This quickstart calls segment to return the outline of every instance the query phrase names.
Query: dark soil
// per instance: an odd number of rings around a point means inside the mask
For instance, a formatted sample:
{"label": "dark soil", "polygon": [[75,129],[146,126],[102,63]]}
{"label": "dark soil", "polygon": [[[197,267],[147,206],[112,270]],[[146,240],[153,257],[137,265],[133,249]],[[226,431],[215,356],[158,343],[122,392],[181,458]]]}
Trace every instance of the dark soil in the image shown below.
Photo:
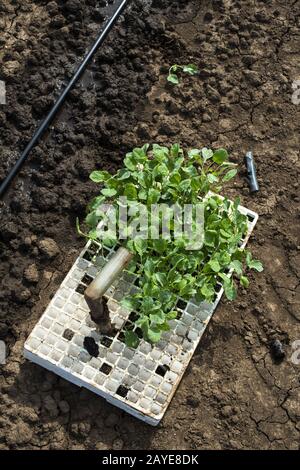
{"label": "dark soil", "polygon": [[92,357],[98,357],[99,353],[99,348],[94,339],[95,338],[89,337],[85,337],[84,340],[84,347],[87,351]]}
{"label": "dark soil", "polygon": [[[0,336],[8,345],[7,364],[0,367],[0,449],[205,449],[298,449],[300,426],[299,366],[290,362],[293,341],[300,339],[299,140],[300,106],[292,103],[292,82],[300,77],[299,58],[299,1],[155,0],[146,2],[135,0],[109,38],[78,86],[72,93],[61,114],[35,150],[1,205],[1,289]],[[255,255],[264,261],[265,272],[251,276],[251,285],[247,291],[241,291],[237,301],[220,305],[160,426],[156,429],[143,424],[97,397],[24,360],[22,356],[23,343],[85,243],[76,235],[75,217],[83,217],[86,204],[98,189],[87,177],[94,168],[110,170],[118,168],[127,150],[148,141],[169,144],[179,141],[186,147],[225,146],[242,169],[237,181],[226,190],[229,197],[241,195],[243,204],[259,213],[260,219],[249,244]],[[100,0],[33,0],[0,0],[0,80],[6,81],[7,105],[0,105],[0,179],[5,175],[92,41],[103,19]],[[173,63],[199,65],[200,76],[182,78],[181,86],[175,87],[166,82],[167,70]],[[245,178],[243,157],[248,149],[253,149],[261,192],[251,197]],[[277,339],[282,343],[286,356],[280,363],[272,359],[270,344]]]}

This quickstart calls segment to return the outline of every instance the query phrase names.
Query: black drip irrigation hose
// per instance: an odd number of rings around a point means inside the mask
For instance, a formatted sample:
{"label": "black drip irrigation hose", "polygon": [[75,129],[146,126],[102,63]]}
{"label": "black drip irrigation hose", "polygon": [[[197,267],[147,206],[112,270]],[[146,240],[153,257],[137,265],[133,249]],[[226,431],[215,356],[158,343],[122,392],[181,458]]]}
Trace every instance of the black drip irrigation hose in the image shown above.
{"label": "black drip irrigation hose", "polygon": [[47,129],[66,99],[69,93],[75,85],[85,70],[87,66],[99,48],[103,43],[113,27],[115,23],[125,8],[129,0],[123,0],[117,9],[107,23],[94,44],[71,79],[69,83],[63,91],[46,117],[35,132],[31,140],[26,147],[15,164],[1,184],[0,189],[0,198],[4,194],[11,182],[18,173],[34,147]]}

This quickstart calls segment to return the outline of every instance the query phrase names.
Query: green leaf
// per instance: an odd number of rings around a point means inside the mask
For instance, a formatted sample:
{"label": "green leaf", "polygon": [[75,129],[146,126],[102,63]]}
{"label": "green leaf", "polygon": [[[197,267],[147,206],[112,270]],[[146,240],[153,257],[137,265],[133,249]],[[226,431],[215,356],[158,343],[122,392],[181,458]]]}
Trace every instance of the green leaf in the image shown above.
{"label": "green leaf", "polygon": [[207,176],[207,180],[208,178],[209,183],[213,184],[219,181],[219,178],[212,173],[208,173]]}
{"label": "green leaf", "polygon": [[169,170],[166,164],[162,163],[159,163],[154,169],[152,174],[154,179],[158,177],[159,176],[167,176],[169,174]]}
{"label": "green leaf", "polygon": [[212,150],[205,147],[202,150],[202,155],[205,162],[211,158],[214,156],[212,155],[214,155]]}
{"label": "green leaf", "polygon": [[165,315],[163,311],[161,310],[160,310],[152,314],[150,314],[151,327],[153,324],[158,325],[163,324],[165,321]]}
{"label": "green leaf", "polygon": [[259,272],[262,272],[264,268],[263,267],[262,263],[258,260],[255,260],[253,259],[249,261],[248,266],[251,269],[253,269]]}
{"label": "green leaf", "polygon": [[168,243],[167,244],[167,240],[160,238],[156,240],[153,240],[153,247],[158,253],[162,254],[166,251]]}
{"label": "green leaf", "polygon": [[170,326],[168,322],[169,321],[165,321],[164,323],[159,325],[159,327],[162,332],[166,331],[170,331]]}
{"label": "green leaf", "polygon": [[144,144],[142,148],[143,151],[146,156],[147,156],[147,153],[150,147],[150,144]]}
{"label": "green leaf", "polygon": [[209,285],[205,284],[200,289],[202,295],[203,295],[205,299],[209,299],[213,296],[215,292],[213,287]]}
{"label": "green leaf", "polygon": [[135,332],[131,331],[125,331],[125,340],[126,344],[128,347],[136,349],[138,346],[140,341],[139,338]]}
{"label": "green leaf", "polygon": [[94,227],[98,225],[100,218],[101,217],[97,215],[96,212],[93,211],[87,215],[85,220],[86,224],[90,226],[90,227]]}
{"label": "green leaf", "polygon": [[164,287],[166,285],[167,281],[167,275],[166,273],[162,273],[158,272],[154,274],[154,278],[157,283],[161,285],[160,286]]}
{"label": "green leaf", "polygon": [[241,276],[240,281],[240,283],[244,288],[248,288],[249,284],[249,281],[247,277],[245,276]]}
{"label": "green leaf", "polygon": [[237,292],[235,287],[232,281],[228,283],[225,283],[224,286],[224,291],[226,296],[228,300],[232,301],[233,299],[234,301],[237,295]]}
{"label": "green leaf", "polygon": [[157,189],[151,188],[148,193],[147,203],[150,204],[154,204],[158,202],[160,198],[161,194]]}
{"label": "green leaf", "polygon": [[231,255],[225,251],[221,251],[223,252],[220,252],[219,259],[220,263],[224,266],[228,266],[231,260]]}
{"label": "green leaf", "polygon": [[134,247],[138,254],[142,257],[146,251],[147,249],[147,244],[148,246],[147,240],[141,239],[142,238],[138,238],[134,240]]}
{"label": "green leaf", "polygon": [[220,235],[226,239],[231,239],[232,235],[233,234],[225,231],[226,230],[221,229],[220,231]]}
{"label": "green leaf", "polygon": [[97,240],[98,236],[98,233],[96,229],[91,229],[93,230],[90,230],[88,234],[89,238],[93,240]]}
{"label": "green leaf", "polygon": [[138,319],[136,322],[136,326],[137,326],[143,329],[143,330],[147,328],[149,324],[149,319],[146,315],[142,314]]}
{"label": "green leaf", "polygon": [[230,300],[234,300],[236,296],[236,290],[232,279],[227,275],[221,272],[217,275],[223,280],[223,286],[226,297]]}
{"label": "green leaf", "polygon": [[171,66],[170,71],[171,72],[175,72],[180,68],[181,68],[179,65],[175,64]]}
{"label": "green leaf", "polygon": [[149,341],[153,343],[157,343],[160,340],[162,332],[159,328],[152,327],[148,329],[147,334]]}
{"label": "green leaf", "polygon": [[217,151],[213,153],[213,161],[218,164],[220,165],[226,161],[227,159],[228,161],[228,152],[224,149],[218,149]]}
{"label": "green leaf", "polygon": [[170,83],[178,85],[179,83],[179,79],[177,75],[173,73],[170,73],[167,78],[167,79]]}
{"label": "green leaf", "polygon": [[138,162],[144,162],[146,158],[146,155],[143,148],[134,148],[132,154],[134,159]]}
{"label": "green leaf", "polygon": [[207,201],[207,204],[213,209],[217,209],[218,205],[216,199],[214,197],[210,197]]}
{"label": "green leaf", "polygon": [[230,180],[236,176],[237,172],[237,170],[235,169],[231,169],[233,170],[228,171],[224,176],[222,180],[224,182],[226,182]]}
{"label": "green leaf", "polygon": [[147,277],[151,277],[153,275],[155,267],[154,262],[151,258],[148,258],[146,262],[144,264],[144,270],[145,274]]}
{"label": "green leaf", "polygon": [[181,182],[181,177],[179,172],[176,171],[172,174],[171,175],[169,179],[170,183],[176,186]]}
{"label": "green leaf", "polygon": [[132,154],[127,154],[127,155],[124,160],[124,163],[127,168],[132,171],[135,171],[136,169],[136,164],[133,158]]}
{"label": "green leaf", "polygon": [[134,299],[131,297],[124,297],[120,302],[121,305],[125,308],[131,311],[133,311],[136,307],[136,299]]}
{"label": "green leaf", "polygon": [[143,310],[148,314],[155,309],[155,305],[154,300],[153,298],[148,296],[149,297],[144,297],[142,303]]}
{"label": "green leaf", "polygon": [[216,260],[212,260],[208,263],[210,267],[214,272],[218,273],[221,269],[219,262]]}
{"label": "green leaf", "polygon": [[206,230],[205,233],[205,239],[204,241],[205,245],[213,247],[216,245],[217,233],[217,231],[213,230]]}
{"label": "green leaf", "polygon": [[180,184],[178,186],[180,191],[185,192],[189,190],[191,185],[190,179],[188,178],[180,182]]}
{"label": "green leaf", "polygon": [[141,189],[138,194],[139,199],[144,200],[142,201],[147,200],[147,191],[145,189]]}
{"label": "green leaf", "polygon": [[167,320],[172,320],[177,318],[178,314],[178,312],[176,311],[172,311],[166,314],[166,316]]}
{"label": "green leaf", "polygon": [[180,145],[178,144],[173,144],[170,150],[170,154],[172,158],[177,158],[179,154],[181,149],[180,150]]}
{"label": "green leaf", "polygon": [[188,64],[183,67],[183,72],[187,73],[191,75],[195,75],[199,73],[199,70],[197,66],[193,64]]}
{"label": "green leaf", "polygon": [[118,181],[122,181],[126,179],[130,178],[131,174],[131,172],[123,169],[123,170],[120,171],[118,175]]}
{"label": "green leaf", "polygon": [[202,186],[202,181],[200,176],[196,177],[193,177],[190,182],[190,185],[193,191],[198,192]]}
{"label": "green leaf", "polygon": [[88,206],[88,210],[93,211],[97,209],[105,200],[106,199],[105,196],[101,195],[103,196],[98,196],[93,199],[92,200],[89,204]]}
{"label": "green leaf", "polygon": [[240,261],[236,260],[235,260],[230,263],[230,267],[234,269],[234,271],[238,274],[236,275],[241,275],[243,271],[242,267],[242,263]]}
{"label": "green leaf", "polygon": [[109,197],[111,197],[117,194],[117,190],[112,188],[105,188],[101,190],[101,192],[104,196]]}
{"label": "green leaf", "polygon": [[201,151],[198,149],[193,149],[188,152],[188,156],[190,159],[194,159],[201,156]]}
{"label": "green leaf", "polygon": [[157,159],[157,162],[167,162],[169,158],[169,149],[160,145],[156,144],[153,144],[153,154],[155,158],[156,161]]}
{"label": "green leaf", "polygon": [[137,198],[137,190],[134,184],[132,183],[128,183],[125,185],[124,192],[124,196],[125,196],[130,200],[136,200]]}
{"label": "green leaf", "polygon": [[101,183],[106,181],[111,178],[111,175],[106,171],[94,171],[90,174],[90,178],[93,182],[97,183]]}

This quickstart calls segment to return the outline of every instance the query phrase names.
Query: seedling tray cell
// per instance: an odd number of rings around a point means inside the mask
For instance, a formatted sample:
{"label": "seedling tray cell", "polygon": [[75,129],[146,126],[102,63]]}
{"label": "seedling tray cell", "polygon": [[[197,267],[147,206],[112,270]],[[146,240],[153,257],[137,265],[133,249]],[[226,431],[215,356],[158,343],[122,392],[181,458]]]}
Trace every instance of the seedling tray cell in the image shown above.
{"label": "seedling tray cell", "polygon": [[[88,242],[66,277],[24,345],[24,354],[27,359],[53,372],[76,385],[86,388],[106,399],[107,401],[149,424],[156,425],[160,422],[180,382],[198,344],[223,294],[223,289],[219,290],[212,304],[198,303],[192,299],[188,302],[178,298],[176,306],[178,317],[171,322],[171,330],[165,333],[159,343],[153,346],[142,339],[136,350],[125,346],[123,328],[134,325],[134,312],[130,312],[120,305],[120,300],[130,292],[136,289],[136,276],[124,271],[122,275],[106,293],[111,320],[116,330],[115,336],[109,337],[101,334],[90,318],[88,308],[83,295],[84,290],[115,251],[94,242]],[[257,214],[241,206],[238,210],[247,215],[249,222],[247,235],[243,241],[244,248],[258,219]]]}

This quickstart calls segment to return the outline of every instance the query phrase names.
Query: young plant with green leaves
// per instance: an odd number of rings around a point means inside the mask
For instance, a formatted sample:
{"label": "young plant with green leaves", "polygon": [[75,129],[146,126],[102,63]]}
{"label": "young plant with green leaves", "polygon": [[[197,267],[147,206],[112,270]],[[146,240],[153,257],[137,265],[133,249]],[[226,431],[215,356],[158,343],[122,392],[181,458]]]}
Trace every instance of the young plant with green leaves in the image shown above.
{"label": "young plant with green leaves", "polygon": [[[212,303],[216,297],[218,286],[222,285],[229,301],[235,299],[237,292],[237,280],[245,289],[249,283],[244,271],[248,268],[262,272],[262,264],[253,258],[250,252],[240,247],[248,229],[248,218],[239,211],[239,198],[232,202],[218,194],[222,189],[223,185],[235,177],[237,170],[236,165],[229,160],[227,151],[223,149],[213,150],[207,148],[195,149],[186,152],[176,143],[169,148],[156,145],[136,148],[125,156],[123,168],[112,174],[105,171],[94,171],[89,178],[101,185],[100,193],[89,205],[86,220],[89,239],[98,240],[97,227],[103,218],[103,211],[98,209],[104,203],[111,202],[118,211],[120,196],[126,196],[129,206],[134,208],[139,202],[151,210],[151,205],[163,203],[171,209],[174,205],[195,204],[201,201],[204,205],[204,243],[200,250],[194,251],[188,250],[189,240],[185,237],[175,238],[172,217],[169,228],[171,236],[167,239],[161,237],[157,239],[129,238],[121,241],[122,245],[135,255],[128,269],[137,274],[139,281],[139,291],[123,300],[122,304],[139,315],[136,324],[142,331],[144,339],[154,343],[159,341],[163,332],[169,330],[169,321],[176,318],[177,314],[175,307],[178,297],[187,301],[194,297],[198,302],[204,301]],[[126,332],[126,343],[134,348],[140,340],[133,330]],[[116,245],[116,239],[106,239],[103,244]]]}
{"label": "young plant with green leaves", "polygon": [[180,74],[183,73],[190,75],[196,75],[200,72],[199,71],[196,65],[192,64],[184,65],[184,66],[176,64],[175,64],[170,67],[169,72],[167,79],[171,84],[178,85],[180,82]]}

